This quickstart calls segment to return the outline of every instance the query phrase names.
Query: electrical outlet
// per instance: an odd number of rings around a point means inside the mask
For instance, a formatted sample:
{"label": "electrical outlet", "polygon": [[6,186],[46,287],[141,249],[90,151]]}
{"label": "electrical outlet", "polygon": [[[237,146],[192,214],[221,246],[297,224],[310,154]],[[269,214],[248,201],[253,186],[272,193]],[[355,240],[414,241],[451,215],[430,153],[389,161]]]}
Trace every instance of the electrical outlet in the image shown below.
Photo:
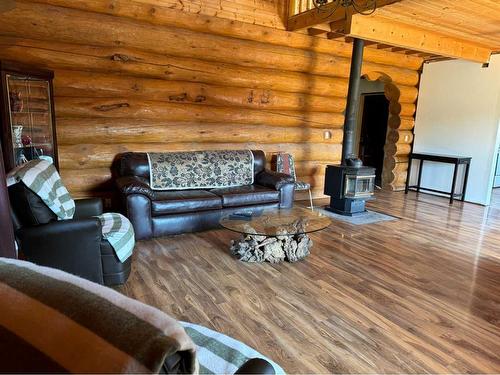
{"label": "electrical outlet", "polygon": [[325,140],[331,139],[332,137],[332,132],[328,130],[325,130],[323,134]]}

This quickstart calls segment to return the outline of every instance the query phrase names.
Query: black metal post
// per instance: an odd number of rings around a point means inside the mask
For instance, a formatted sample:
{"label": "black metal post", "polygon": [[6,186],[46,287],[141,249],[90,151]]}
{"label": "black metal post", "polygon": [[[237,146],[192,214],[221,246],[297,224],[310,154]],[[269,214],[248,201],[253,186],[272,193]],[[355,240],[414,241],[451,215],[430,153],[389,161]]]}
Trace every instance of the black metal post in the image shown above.
{"label": "black metal post", "polygon": [[345,164],[345,160],[348,158],[357,157],[353,153],[355,139],[354,138],[354,134],[356,127],[360,96],[360,87],[361,71],[363,59],[364,40],[355,38],[353,42],[353,48],[351,62],[347,101],[344,124],[344,129],[342,153],[342,164]]}

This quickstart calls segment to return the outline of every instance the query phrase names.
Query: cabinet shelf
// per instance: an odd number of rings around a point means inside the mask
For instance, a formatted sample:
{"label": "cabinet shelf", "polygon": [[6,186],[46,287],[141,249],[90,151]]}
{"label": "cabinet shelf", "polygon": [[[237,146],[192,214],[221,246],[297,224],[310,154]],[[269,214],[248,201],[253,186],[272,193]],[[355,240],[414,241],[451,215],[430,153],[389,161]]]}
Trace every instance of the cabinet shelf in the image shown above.
{"label": "cabinet shelf", "polygon": [[14,146],[14,149],[34,148],[43,147],[52,146],[52,143],[48,142],[44,143],[35,143],[24,146]]}
{"label": "cabinet shelf", "polygon": [[11,114],[35,114],[33,113],[40,114],[49,114],[50,112],[46,110],[30,110],[28,111],[11,111]]}

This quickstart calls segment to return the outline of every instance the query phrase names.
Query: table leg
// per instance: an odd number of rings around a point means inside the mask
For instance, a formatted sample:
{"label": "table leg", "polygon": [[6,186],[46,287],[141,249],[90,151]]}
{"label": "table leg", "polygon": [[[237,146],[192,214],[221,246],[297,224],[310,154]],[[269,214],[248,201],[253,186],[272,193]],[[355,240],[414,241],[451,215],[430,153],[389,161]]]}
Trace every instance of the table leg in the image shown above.
{"label": "table leg", "polygon": [[410,157],[408,166],[406,182],[405,187],[405,194],[407,194],[409,190],[410,180],[411,174],[412,158]]}
{"label": "table leg", "polygon": [[420,159],[418,175],[417,186],[417,193],[421,192],[420,191],[421,181],[423,166],[424,159]]}
{"label": "table leg", "polygon": [[450,204],[453,204],[454,198],[454,194],[456,186],[456,182],[458,169],[458,163],[455,163],[454,168],[454,170],[452,184],[450,198]]}
{"label": "table leg", "polygon": [[462,203],[465,199],[465,196],[466,192],[468,179],[469,173],[470,163],[467,163],[466,166],[464,178],[462,190],[462,195],[461,199]]}
{"label": "table leg", "polygon": [[286,260],[290,262],[295,262],[304,258],[310,254],[310,250],[312,246],[312,241],[307,234],[284,235],[270,236],[265,236],[254,234],[242,235],[240,239],[231,241],[230,252],[242,261],[249,262],[265,262],[278,263]]}

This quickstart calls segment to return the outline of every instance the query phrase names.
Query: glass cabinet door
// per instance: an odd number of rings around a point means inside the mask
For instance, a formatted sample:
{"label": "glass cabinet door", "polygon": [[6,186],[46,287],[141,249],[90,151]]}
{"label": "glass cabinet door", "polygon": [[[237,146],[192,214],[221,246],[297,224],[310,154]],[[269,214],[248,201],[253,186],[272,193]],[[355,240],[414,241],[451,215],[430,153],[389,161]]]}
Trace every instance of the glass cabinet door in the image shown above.
{"label": "glass cabinet door", "polygon": [[12,74],[7,74],[6,79],[7,91],[9,103],[9,112],[12,142],[13,159],[16,166],[34,159],[44,159],[53,163],[55,158],[53,132],[53,122],[51,108],[51,103],[50,82],[43,79],[20,75]]}

